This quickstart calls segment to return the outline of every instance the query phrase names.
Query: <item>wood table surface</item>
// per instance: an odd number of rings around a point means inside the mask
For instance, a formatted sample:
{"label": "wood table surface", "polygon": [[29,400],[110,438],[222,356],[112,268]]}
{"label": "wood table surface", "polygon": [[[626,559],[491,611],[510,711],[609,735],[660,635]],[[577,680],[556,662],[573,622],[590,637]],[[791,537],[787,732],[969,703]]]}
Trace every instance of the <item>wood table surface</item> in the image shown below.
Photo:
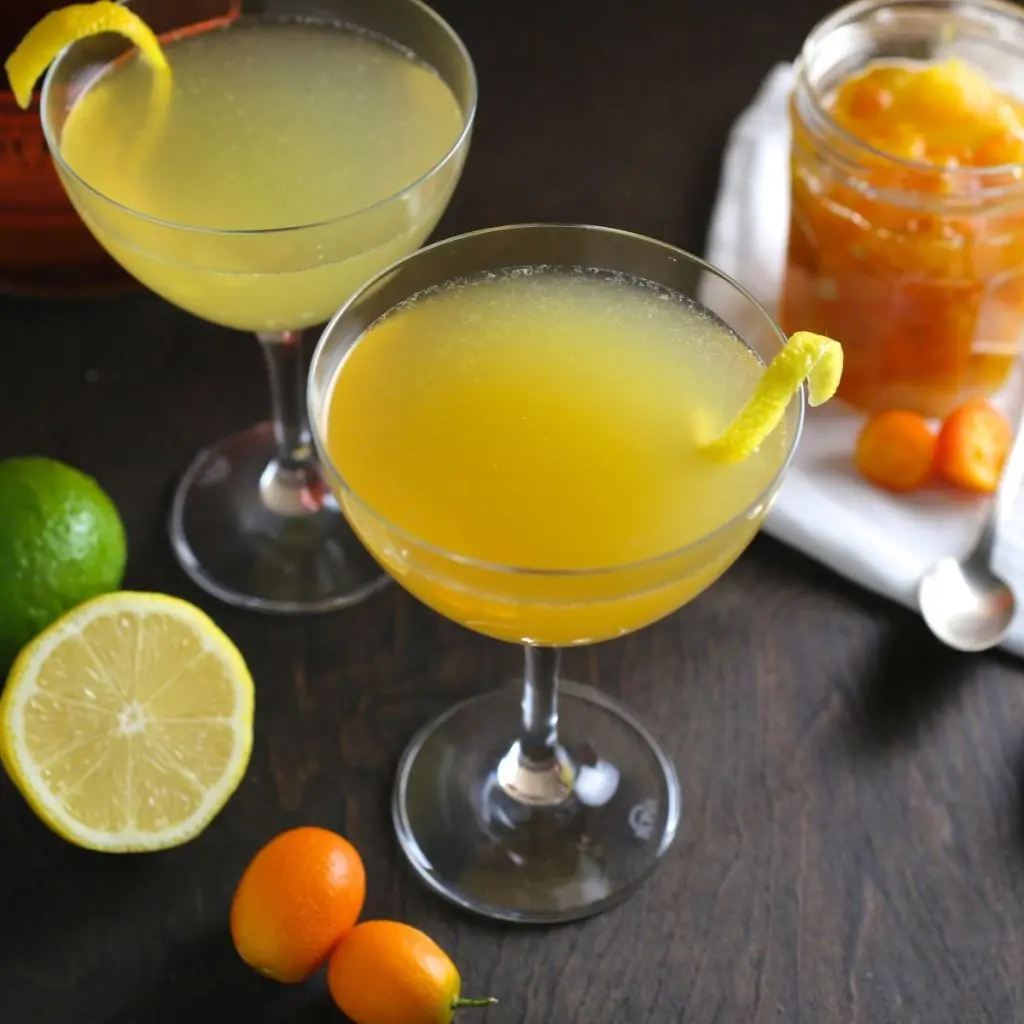
{"label": "wood table surface", "polygon": [[[1003,655],[956,656],[931,641],[916,616],[865,593],[763,536],[711,591],[651,629],[568,656],[567,674],[624,700],[651,725],[678,766],[685,796],[680,834],[664,863],[632,899],[602,917],[549,930],[498,926],[461,914],[428,893],[406,868],[391,831],[387,801],[398,754],[421,721],[517,670],[519,652],[448,624],[393,586],[353,610],[296,620],[230,610],[192,587],[173,560],[164,528],[169,488],[196,449],[266,415],[265,371],[253,339],[207,325],[144,293],[119,299],[68,304],[1,300],[0,456],[43,452],[97,475],[121,506],[131,542],[127,586],[179,594],[205,607],[237,642],[252,668],[257,688],[256,738],[251,767],[235,798],[201,837],[177,850],[139,857],[92,854],[67,845],[40,825],[5,778],[0,783],[0,1023],[7,1024],[241,1024],[339,1021],[320,978],[299,988],[278,987],[245,969],[230,946],[226,917],[234,885],[253,851],[279,830],[304,822],[343,830],[366,855],[369,915],[401,918],[429,930],[460,964],[467,987],[499,996],[502,1004],[472,1018],[482,1024],[971,1024],[1024,1022],[1024,669]],[[479,120],[465,175],[438,235],[507,222],[551,219],[632,228],[701,252],[726,132],[773,62],[791,58],[829,0],[621,0],[436,0],[477,60],[481,89]]]}

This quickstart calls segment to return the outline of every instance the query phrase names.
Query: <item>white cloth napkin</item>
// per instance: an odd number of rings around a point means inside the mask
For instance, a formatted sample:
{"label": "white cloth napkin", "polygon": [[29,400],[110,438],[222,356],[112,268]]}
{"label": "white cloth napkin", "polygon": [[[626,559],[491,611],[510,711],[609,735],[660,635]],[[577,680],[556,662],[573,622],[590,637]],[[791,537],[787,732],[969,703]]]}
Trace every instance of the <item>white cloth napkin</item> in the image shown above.
{"label": "white cloth napkin", "polygon": [[[763,528],[767,533],[810,556],[858,584],[909,607],[916,607],[916,585],[922,573],[939,557],[964,551],[976,536],[989,500],[935,490],[909,496],[892,496],[865,483],[852,468],[851,455],[862,418],[837,400],[809,413],[798,452]],[[773,68],[750,106],[736,122],[729,138],[708,240],[707,259],[745,285],[768,310],[775,312],[782,280],[789,215],[789,144],[788,99],[793,79],[793,67],[784,63]],[[1018,501],[1003,531],[996,553],[996,569],[1024,591],[1024,502]],[[1010,415],[1017,418],[1022,390],[1018,376],[995,400]],[[1024,657],[1024,614],[1018,614],[1004,646],[1013,653]],[[729,299],[719,291],[713,303],[723,313]]]}

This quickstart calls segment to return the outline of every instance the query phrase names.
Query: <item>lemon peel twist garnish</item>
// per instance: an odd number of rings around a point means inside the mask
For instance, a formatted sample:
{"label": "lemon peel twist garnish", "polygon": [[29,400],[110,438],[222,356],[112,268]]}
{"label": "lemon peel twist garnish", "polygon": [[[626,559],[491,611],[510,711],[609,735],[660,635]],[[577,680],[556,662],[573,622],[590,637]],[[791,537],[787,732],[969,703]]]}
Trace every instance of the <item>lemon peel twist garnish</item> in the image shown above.
{"label": "lemon peel twist garnish", "polygon": [[140,17],[128,8],[111,0],[97,0],[93,3],[73,4],[49,12],[28,32],[5,62],[4,67],[16,101],[23,110],[29,107],[36,84],[48,66],[66,46],[86,37],[108,32],[120,34],[135,44],[158,78],[164,77],[164,91],[169,83],[170,68],[156,35]]}
{"label": "lemon peel twist garnish", "polygon": [[130,155],[134,163],[141,163],[148,155],[164,127],[170,105],[172,78],[170,66],[158,39],[150,27],[136,14],[124,5],[108,0],[98,0],[92,3],[74,4],[49,12],[29,31],[5,62],[4,67],[17,103],[25,110],[30,105],[34,88],[48,66],[66,46],[85,38],[104,33],[117,33],[132,42],[152,71],[150,104],[142,129]]}
{"label": "lemon peel twist garnish", "polygon": [[772,432],[781,420],[789,403],[805,379],[808,386],[808,402],[813,406],[824,404],[835,394],[842,374],[843,352],[841,345],[833,339],[811,332],[801,331],[793,334],[765,370],[753,394],[723,433],[703,448],[709,455],[721,461],[738,462],[750,456]]}

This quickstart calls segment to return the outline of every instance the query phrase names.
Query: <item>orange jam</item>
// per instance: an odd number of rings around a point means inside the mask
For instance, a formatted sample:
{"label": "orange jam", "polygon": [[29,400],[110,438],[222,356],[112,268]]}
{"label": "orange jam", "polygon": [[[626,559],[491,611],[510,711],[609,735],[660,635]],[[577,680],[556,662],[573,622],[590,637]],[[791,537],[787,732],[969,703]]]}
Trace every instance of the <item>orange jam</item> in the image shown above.
{"label": "orange jam", "polygon": [[1024,107],[980,71],[957,59],[924,64],[871,61],[858,73],[845,78],[817,105],[801,101],[799,83],[793,100],[792,209],[786,274],[780,317],[786,331],[811,330],[841,340],[847,358],[839,395],[864,411],[896,406],[939,417],[968,397],[998,391],[1013,367],[1024,332]]}

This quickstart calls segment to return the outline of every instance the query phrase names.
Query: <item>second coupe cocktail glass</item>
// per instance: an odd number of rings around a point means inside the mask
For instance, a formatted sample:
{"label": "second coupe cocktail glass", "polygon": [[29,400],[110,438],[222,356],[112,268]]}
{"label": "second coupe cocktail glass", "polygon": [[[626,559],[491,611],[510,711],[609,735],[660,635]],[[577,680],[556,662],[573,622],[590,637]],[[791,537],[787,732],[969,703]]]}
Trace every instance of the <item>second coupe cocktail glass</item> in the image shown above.
{"label": "second coupe cocktail glass", "polygon": [[172,303],[211,322],[256,333],[268,366],[275,419],[207,448],[190,465],[173,499],[170,532],[179,563],[200,586],[231,604],[267,611],[296,612],[333,609],[360,600],[387,579],[352,535],[322,479],[311,447],[304,405],[303,329],[325,321],[352,292],[380,269],[419,246],[437,223],[457,183],[467,151],[476,105],[476,83],[469,55],[448,24],[418,0],[239,0],[226,16],[197,24],[182,22],[196,9],[170,0],[139,0],[130,6],[159,33],[172,68],[168,103],[159,81],[119,35],[83,39],[66,49],[48,73],[41,100],[44,129],[62,181],[83,219],[106,249],[139,280]]}
{"label": "second coupe cocktail glass", "polygon": [[760,450],[742,463],[715,463],[698,441],[725,427],[787,339],[745,290],[696,257],[648,238],[602,228],[531,225],[487,230],[437,243],[390,267],[353,297],[329,324],[315,353],[309,381],[309,412],[315,443],[344,513],[368,548],[404,587],[438,612],[479,633],[525,645],[525,683],[466,700],[423,728],[402,757],[393,799],[394,826],[411,864],[436,891],[466,908],[506,921],[549,922],[588,916],[620,900],[648,873],[671,843],[680,815],[680,791],[672,763],[649,732],[627,709],[591,688],[559,681],[560,648],[614,638],[656,621],[701,593],[739,556],[756,532],[795,448],[802,424],[802,392]]}

